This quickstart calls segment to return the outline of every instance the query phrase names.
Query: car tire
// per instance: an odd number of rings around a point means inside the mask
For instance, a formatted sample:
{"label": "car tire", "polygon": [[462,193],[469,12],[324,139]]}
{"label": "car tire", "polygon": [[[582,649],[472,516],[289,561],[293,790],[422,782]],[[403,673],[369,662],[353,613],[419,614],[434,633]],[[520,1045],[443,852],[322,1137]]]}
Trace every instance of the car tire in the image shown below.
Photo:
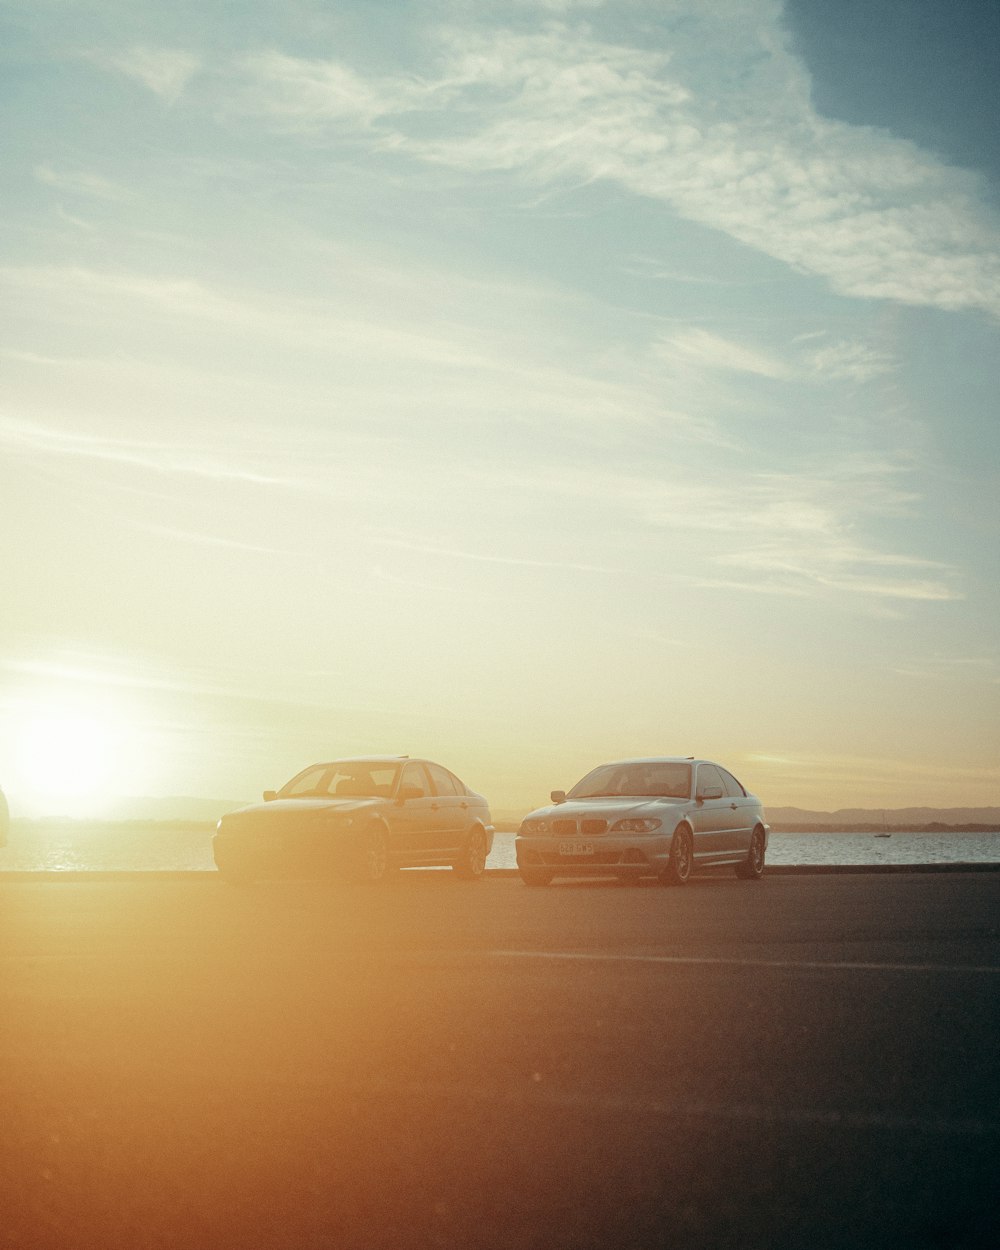
{"label": "car tire", "polygon": [[379,884],[386,880],[390,872],[387,831],[382,824],[375,822],[365,828],[362,832],[357,848],[354,876],[362,884]]}
{"label": "car tire", "polygon": [[693,865],[693,839],[691,829],[686,824],[680,824],[673,835],[668,865],[660,874],[659,879],[662,884],[670,886],[684,886],[691,876]]}
{"label": "car tire", "polygon": [[550,884],[553,878],[554,874],[543,870],[524,867],[519,867],[519,873],[524,884],[530,886],[546,886]]}
{"label": "car tire", "polygon": [[452,865],[454,873],[463,880],[479,880],[484,876],[488,851],[486,832],[482,826],[475,826],[470,832],[461,856]]}
{"label": "car tire", "polygon": [[762,876],[764,871],[765,851],[765,841],[763,829],[758,825],[752,833],[751,840],[746,859],[740,862],[736,868],[737,877],[747,880],[759,880]]}

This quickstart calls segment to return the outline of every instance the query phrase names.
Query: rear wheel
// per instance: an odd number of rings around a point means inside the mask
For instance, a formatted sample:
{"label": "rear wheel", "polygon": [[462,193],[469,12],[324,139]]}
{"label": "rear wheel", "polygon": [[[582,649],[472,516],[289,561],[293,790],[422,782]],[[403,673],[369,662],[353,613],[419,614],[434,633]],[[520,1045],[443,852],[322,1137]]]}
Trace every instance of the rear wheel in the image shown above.
{"label": "rear wheel", "polygon": [[487,838],[485,830],[480,826],[475,826],[471,832],[461,855],[453,864],[453,869],[460,878],[467,880],[478,880],[484,876],[487,856]]}
{"label": "rear wheel", "polygon": [[750,880],[757,880],[761,878],[764,872],[765,850],[764,830],[758,825],[753,832],[746,859],[737,865],[736,872],[740,878]]}
{"label": "rear wheel", "polygon": [[544,870],[525,867],[519,867],[519,873],[523,882],[529,886],[546,886],[550,884],[554,874]]}
{"label": "rear wheel", "polygon": [[660,874],[661,883],[672,886],[683,886],[689,880],[693,867],[693,842],[690,827],[682,824],[676,829],[673,837],[668,865]]}
{"label": "rear wheel", "polygon": [[376,823],[369,826],[363,831],[358,848],[355,869],[355,877],[363,883],[374,884],[385,880],[389,872],[388,841],[386,830],[381,824]]}

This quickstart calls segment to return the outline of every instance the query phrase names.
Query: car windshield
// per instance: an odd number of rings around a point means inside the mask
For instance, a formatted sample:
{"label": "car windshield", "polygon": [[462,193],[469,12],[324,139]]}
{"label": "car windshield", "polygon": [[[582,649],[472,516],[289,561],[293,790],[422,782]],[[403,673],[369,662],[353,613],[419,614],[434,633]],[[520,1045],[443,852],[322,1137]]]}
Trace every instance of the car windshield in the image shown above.
{"label": "car windshield", "polygon": [[348,760],[313,766],[305,770],[290,781],[278,792],[281,798],[312,797],[339,797],[343,798],[390,797],[394,790],[399,768],[397,763],[376,761]]}
{"label": "car windshield", "polygon": [[686,798],[690,796],[691,780],[691,765],[683,762],[637,762],[605,765],[599,767],[586,776],[569,791],[567,798],[580,799],[609,796]]}

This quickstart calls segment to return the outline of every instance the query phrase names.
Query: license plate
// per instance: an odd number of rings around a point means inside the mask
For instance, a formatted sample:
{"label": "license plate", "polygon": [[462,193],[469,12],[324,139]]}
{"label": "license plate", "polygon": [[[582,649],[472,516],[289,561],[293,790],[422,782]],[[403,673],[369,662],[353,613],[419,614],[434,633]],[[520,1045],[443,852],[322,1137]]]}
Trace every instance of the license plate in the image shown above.
{"label": "license plate", "polygon": [[593,844],[590,842],[572,840],[574,841],[561,841],[558,846],[559,853],[566,856],[591,855],[594,853]]}

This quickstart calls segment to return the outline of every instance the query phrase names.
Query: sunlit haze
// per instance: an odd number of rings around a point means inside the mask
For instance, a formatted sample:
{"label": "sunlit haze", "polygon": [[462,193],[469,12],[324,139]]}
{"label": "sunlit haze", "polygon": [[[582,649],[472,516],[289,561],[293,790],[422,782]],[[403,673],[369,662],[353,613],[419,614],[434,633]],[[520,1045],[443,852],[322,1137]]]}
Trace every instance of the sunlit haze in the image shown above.
{"label": "sunlit haze", "polygon": [[110,814],[126,795],[252,799],[318,758],[397,751],[439,759],[502,810],[526,810],[605,759],[660,754],[716,757],[773,807],[979,806],[1000,803],[1000,433],[1000,177],[994,92],[1000,21],[995,3],[823,4],[816,0],[563,0],[166,4],[137,0],[13,0],[5,6],[0,479],[4,601],[0,622],[0,781],[14,813]]}

